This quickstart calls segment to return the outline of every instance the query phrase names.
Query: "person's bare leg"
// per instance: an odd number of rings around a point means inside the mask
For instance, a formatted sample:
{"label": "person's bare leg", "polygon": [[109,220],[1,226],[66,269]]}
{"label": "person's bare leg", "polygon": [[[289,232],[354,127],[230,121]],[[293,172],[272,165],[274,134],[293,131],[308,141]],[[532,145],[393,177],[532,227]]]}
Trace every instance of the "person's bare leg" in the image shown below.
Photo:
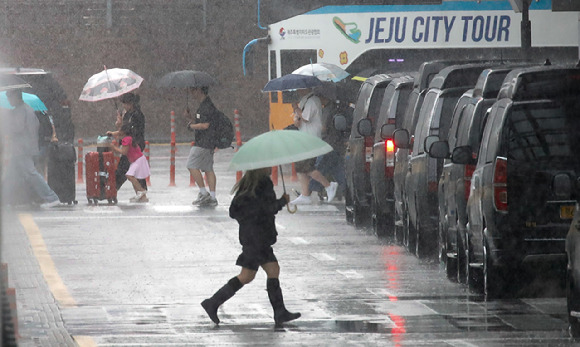
{"label": "person's bare leg", "polygon": [[306,196],[308,196],[307,197],[311,195],[311,193],[308,186],[309,186],[309,177],[307,174],[303,173],[297,173],[298,178],[301,188],[301,195]]}
{"label": "person's bare leg", "polygon": [[216,180],[217,182],[216,176],[214,171],[209,171],[205,173],[210,192],[215,192],[216,188]]}
{"label": "person's bare leg", "polygon": [[322,184],[325,188],[330,186],[330,183],[326,178],[320,171],[316,170],[313,171],[309,173],[309,175],[311,178],[317,181]]}
{"label": "person's bare leg", "polygon": [[126,175],[127,179],[131,182],[136,194],[140,191],[144,191],[145,190],[141,185],[137,179],[133,176]]}
{"label": "person's bare leg", "polygon": [[205,187],[205,185],[201,171],[198,169],[188,169],[194,180],[196,184],[199,188]]}

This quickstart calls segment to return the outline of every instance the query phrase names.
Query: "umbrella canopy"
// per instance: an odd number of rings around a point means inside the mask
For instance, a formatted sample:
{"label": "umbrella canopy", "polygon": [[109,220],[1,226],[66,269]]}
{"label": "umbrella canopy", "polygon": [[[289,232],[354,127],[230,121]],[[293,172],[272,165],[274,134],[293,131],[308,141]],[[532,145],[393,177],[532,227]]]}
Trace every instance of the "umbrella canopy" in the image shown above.
{"label": "umbrella canopy", "polygon": [[143,78],[134,72],[128,69],[122,69],[118,68],[108,69],[105,68],[105,70],[92,76],[85,85],[79,98],[79,100],[88,101],[92,102],[97,101],[115,98],[138,88],[143,81]]}
{"label": "umbrella canopy", "polygon": [[[33,94],[26,93],[22,93],[22,97],[24,102],[37,111],[47,112],[48,110],[44,103],[40,99],[39,97]],[[0,107],[7,109],[13,109],[13,108],[8,101],[5,90],[0,93]]]}
{"label": "umbrella canopy", "polygon": [[31,87],[28,83],[21,78],[11,74],[0,74],[0,91],[4,91],[12,89],[20,89],[27,88]]}
{"label": "umbrella canopy", "polygon": [[270,80],[265,86],[262,91],[264,92],[279,91],[286,91],[300,89],[306,89],[311,88],[322,85],[322,82],[316,77],[309,75],[292,74],[288,74],[281,77]]}
{"label": "umbrella canopy", "polygon": [[242,146],[235,154],[231,160],[229,168],[232,170],[249,170],[274,166],[291,163],[319,156],[332,151],[332,147],[321,139],[301,131],[291,130],[274,130],[260,135],[253,138]]}
{"label": "umbrella canopy", "polygon": [[214,85],[217,83],[215,79],[206,72],[191,70],[183,70],[169,73],[165,75],[159,80],[158,85],[164,88],[186,88],[193,87],[191,88],[208,87]]}
{"label": "umbrella canopy", "polygon": [[324,82],[338,82],[344,79],[350,75],[350,74],[340,67],[336,65],[328,63],[321,62],[321,63],[308,64],[301,67],[292,72],[292,74],[296,74],[314,76]]}

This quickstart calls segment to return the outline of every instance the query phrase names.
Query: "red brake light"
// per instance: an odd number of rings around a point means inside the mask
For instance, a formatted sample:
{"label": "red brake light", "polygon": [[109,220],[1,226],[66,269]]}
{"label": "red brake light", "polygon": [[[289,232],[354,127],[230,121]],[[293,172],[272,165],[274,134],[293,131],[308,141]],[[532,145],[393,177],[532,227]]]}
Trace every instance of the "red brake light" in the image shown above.
{"label": "red brake light", "polygon": [[502,157],[497,157],[494,166],[493,187],[494,199],[494,203],[496,210],[508,212],[507,180],[507,159]]}
{"label": "red brake light", "polygon": [[394,153],[395,145],[394,146],[394,141],[391,139],[389,139],[385,141],[385,149],[386,153]]}
{"label": "red brake light", "polygon": [[395,151],[395,147],[394,140],[392,139],[389,139],[385,140],[385,177],[393,177],[394,175],[394,171]]}

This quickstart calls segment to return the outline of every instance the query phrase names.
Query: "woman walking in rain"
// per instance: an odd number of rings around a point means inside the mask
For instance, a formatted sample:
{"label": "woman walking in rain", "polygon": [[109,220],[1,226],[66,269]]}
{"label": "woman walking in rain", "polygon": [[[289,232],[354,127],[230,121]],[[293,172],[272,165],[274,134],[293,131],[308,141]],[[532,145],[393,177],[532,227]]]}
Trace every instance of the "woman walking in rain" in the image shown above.
{"label": "woman walking in rain", "polygon": [[239,240],[242,246],[242,251],[235,264],[242,267],[240,274],[232,278],[209,299],[204,300],[201,304],[213,322],[218,325],[220,321],[217,315],[218,307],[233,296],[240,289],[254,279],[259,266],[267,273],[267,290],[270,302],[274,311],[274,319],[277,326],[300,317],[300,313],[291,313],[285,307],[278,277],[279,277],[280,267],[271,247],[277,240],[277,233],[275,225],[275,215],[289,202],[289,196],[285,194],[277,200],[270,176],[272,168],[262,168],[247,171],[239,182],[233,187],[232,191],[235,195],[229,210],[230,217],[237,220],[239,224]]}

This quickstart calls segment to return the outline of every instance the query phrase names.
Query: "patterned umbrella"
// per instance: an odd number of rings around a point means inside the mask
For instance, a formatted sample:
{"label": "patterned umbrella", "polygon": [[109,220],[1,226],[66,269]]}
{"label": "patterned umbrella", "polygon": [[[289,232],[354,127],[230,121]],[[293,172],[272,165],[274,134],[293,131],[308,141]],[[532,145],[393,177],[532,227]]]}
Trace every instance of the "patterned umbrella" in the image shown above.
{"label": "patterned umbrella", "polygon": [[115,98],[138,88],[143,81],[143,78],[134,72],[128,69],[122,69],[118,68],[108,69],[105,66],[105,70],[92,76],[85,85],[79,98],[79,100],[88,101],[92,102],[97,101]]}

